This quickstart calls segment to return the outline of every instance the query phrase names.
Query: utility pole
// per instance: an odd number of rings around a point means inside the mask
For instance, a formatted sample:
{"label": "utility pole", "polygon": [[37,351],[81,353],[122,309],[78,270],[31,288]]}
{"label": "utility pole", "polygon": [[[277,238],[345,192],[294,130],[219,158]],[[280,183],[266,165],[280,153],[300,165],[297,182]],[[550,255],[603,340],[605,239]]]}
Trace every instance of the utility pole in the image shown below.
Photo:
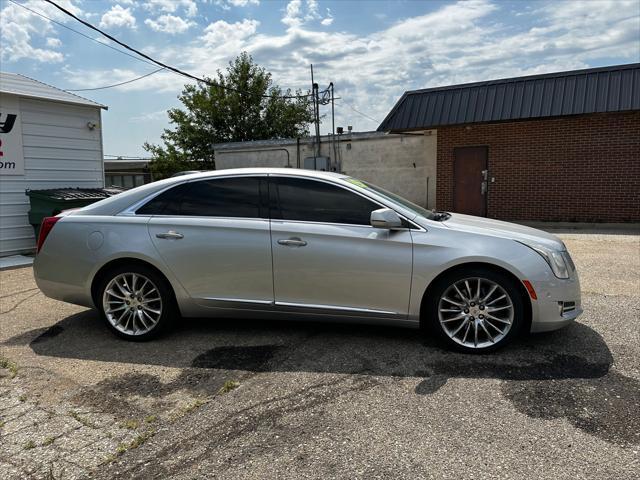
{"label": "utility pole", "polygon": [[329,86],[331,93],[331,100],[332,122],[332,131],[331,142],[334,164],[335,171],[339,171],[339,167],[336,155],[335,140],[335,121],[334,98],[334,86],[333,82],[330,82]]}
{"label": "utility pole", "polygon": [[317,157],[320,156],[320,142],[319,119],[319,107],[318,88],[318,84],[314,82],[313,64],[311,64],[310,68],[311,72],[312,94],[314,109],[315,136],[313,153],[314,155],[314,169]]}

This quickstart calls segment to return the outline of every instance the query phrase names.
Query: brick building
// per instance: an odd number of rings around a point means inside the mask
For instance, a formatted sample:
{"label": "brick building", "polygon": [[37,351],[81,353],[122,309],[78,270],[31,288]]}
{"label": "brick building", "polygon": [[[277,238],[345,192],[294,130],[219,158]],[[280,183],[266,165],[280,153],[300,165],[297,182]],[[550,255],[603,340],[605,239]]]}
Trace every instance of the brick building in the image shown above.
{"label": "brick building", "polygon": [[415,133],[437,129],[437,208],[506,220],[584,222],[640,222],[640,64],[624,65],[498,80],[405,92],[377,130],[395,133]]}

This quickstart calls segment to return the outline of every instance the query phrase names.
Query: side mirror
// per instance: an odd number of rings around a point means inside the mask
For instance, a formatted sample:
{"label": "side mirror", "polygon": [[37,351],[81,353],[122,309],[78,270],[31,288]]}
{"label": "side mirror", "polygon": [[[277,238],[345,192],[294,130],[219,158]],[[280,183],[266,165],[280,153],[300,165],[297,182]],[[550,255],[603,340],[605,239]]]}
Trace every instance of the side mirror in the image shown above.
{"label": "side mirror", "polygon": [[398,228],[402,228],[402,223],[401,219],[396,212],[388,208],[380,208],[382,209],[375,210],[371,212],[370,222],[372,227],[378,228],[391,229]]}

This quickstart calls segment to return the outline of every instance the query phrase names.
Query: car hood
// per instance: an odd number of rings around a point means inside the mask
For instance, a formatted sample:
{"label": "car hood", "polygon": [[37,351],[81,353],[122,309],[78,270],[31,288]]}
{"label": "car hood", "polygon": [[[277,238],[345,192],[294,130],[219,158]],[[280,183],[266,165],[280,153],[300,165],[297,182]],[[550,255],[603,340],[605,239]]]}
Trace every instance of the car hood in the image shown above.
{"label": "car hood", "polygon": [[539,244],[557,250],[566,250],[564,243],[556,236],[547,232],[534,228],[508,222],[461,214],[452,213],[450,218],[442,222],[444,226],[455,230],[516,240],[532,244]]}

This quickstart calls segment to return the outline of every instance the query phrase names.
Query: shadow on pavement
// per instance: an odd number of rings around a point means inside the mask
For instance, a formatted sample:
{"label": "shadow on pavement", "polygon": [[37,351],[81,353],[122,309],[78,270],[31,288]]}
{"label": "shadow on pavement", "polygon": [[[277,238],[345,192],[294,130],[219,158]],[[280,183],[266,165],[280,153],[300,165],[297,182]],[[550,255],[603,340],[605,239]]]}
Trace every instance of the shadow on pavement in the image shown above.
{"label": "shadow on pavement", "polygon": [[163,396],[176,390],[185,388],[200,393],[214,393],[225,379],[238,372],[309,372],[416,378],[415,395],[434,395],[452,378],[482,378],[503,380],[500,392],[522,413],[534,418],[548,419],[565,418],[578,428],[610,442],[621,444],[640,444],[640,417],[637,412],[640,395],[640,382],[610,369],[613,359],[609,349],[598,332],[578,322],[560,331],[525,338],[494,354],[468,355],[446,351],[417,331],[398,328],[320,323],[206,319],[184,319],[177,328],[152,342],[134,343],[116,338],[101,324],[95,311],[86,311],[67,318],[47,329],[34,330],[7,340],[6,345],[28,344],[37,355],[108,362],[120,362],[182,368],[182,374],[167,384],[152,374],[131,373],[110,378],[101,382],[100,388],[107,392],[130,393],[146,396]]}

